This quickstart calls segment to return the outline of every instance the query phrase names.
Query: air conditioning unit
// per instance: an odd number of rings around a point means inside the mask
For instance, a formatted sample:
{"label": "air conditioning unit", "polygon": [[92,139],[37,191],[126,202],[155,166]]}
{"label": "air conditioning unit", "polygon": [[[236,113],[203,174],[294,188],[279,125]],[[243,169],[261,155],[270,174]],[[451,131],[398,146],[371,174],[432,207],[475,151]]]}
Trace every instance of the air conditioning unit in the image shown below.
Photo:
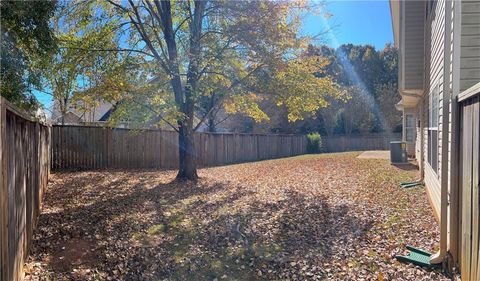
{"label": "air conditioning unit", "polygon": [[408,163],[408,160],[406,148],[406,142],[400,141],[393,141],[391,142],[390,143],[390,155],[391,163],[393,164],[397,164]]}

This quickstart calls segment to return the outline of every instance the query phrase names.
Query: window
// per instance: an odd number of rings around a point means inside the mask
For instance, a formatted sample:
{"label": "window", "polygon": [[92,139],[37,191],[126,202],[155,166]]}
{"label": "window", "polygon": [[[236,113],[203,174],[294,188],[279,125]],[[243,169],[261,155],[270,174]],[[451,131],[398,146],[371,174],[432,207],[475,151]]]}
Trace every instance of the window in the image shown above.
{"label": "window", "polygon": [[438,87],[436,87],[433,92],[429,94],[428,127],[428,162],[435,172],[438,173],[438,106],[439,100],[438,102],[439,92]]}
{"label": "window", "polygon": [[414,142],[415,134],[415,119],[413,114],[405,114],[405,140],[408,142]]}

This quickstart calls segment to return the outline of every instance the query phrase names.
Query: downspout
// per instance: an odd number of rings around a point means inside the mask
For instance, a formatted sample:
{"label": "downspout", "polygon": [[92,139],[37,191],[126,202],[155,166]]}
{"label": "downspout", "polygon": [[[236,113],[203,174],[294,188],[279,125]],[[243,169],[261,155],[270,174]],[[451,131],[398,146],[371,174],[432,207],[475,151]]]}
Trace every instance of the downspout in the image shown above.
{"label": "downspout", "polygon": [[455,1],[453,4],[454,13],[453,20],[453,47],[452,76],[451,112],[451,133],[450,178],[450,215],[449,213],[450,222],[449,231],[450,229],[449,245],[450,245],[448,250],[451,254],[452,258],[451,264],[449,264],[449,269],[456,268],[458,263],[459,249],[459,213],[459,173],[459,164],[460,119],[460,110],[457,98],[460,91],[460,69],[461,25],[461,3]]}
{"label": "downspout", "polygon": [[420,137],[420,160],[418,161],[420,170],[420,181],[424,183],[425,184],[424,179],[425,181],[424,163],[425,159],[424,155],[425,151],[424,152],[425,138],[424,130],[425,126],[425,120],[424,115],[425,117],[424,106],[424,97],[421,101],[420,110],[420,117],[419,115],[420,121],[420,131],[419,129]]}
{"label": "downspout", "polygon": [[448,199],[448,156],[449,134],[449,112],[450,90],[450,67],[451,31],[451,1],[447,0],[445,2],[445,19],[444,23],[445,27],[444,42],[443,94],[442,123],[442,148],[441,177],[440,181],[441,187],[440,218],[440,240],[439,251],[430,257],[430,262],[433,264],[439,264],[443,262],[446,256],[448,240],[448,208],[449,204]]}

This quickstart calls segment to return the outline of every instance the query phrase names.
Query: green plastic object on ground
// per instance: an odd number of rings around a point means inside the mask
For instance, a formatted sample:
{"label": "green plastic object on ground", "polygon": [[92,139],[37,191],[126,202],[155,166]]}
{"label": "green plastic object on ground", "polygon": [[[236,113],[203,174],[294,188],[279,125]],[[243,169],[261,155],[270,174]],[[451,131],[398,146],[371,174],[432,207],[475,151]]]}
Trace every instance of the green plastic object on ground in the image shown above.
{"label": "green plastic object on ground", "polygon": [[422,182],[420,181],[416,181],[414,182],[403,182],[399,185],[403,188],[407,188],[417,186],[422,184]]}
{"label": "green plastic object on ground", "polygon": [[396,255],[395,258],[401,262],[407,263],[411,263],[419,266],[431,268],[439,266],[436,264],[431,264],[430,262],[430,258],[431,254],[427,252],[408,245],[407,244],[406,248],[411,251],[406,256],[400,255]]}

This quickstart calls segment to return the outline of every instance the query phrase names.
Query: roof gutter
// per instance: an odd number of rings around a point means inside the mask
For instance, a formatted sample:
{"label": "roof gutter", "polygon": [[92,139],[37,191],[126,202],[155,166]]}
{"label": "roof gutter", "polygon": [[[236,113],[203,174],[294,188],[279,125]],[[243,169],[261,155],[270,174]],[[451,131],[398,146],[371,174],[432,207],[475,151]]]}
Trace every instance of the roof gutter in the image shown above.
{"label": "roof gutter", "polygon": [[441,177],[440,181],[441,187],[440,216],[440,240],[439,251],[430,257],[430,263],[435,264],[443,263],[446,257],[448,240],[448,208],[449,204],[448,199],[448,170],[449,126],[449,106],[451,89],[450,88],[450,66],[451,25],[452,1],[446,0],[445,3],[445,15],[444,52],[443,85],[442,130],[442,136]]}
{"label": "roof gutter", "polygon": [[389,2],[391,17],[391,21],[395,47],[399,48],[399,14],[400,0],[390,0]]}

